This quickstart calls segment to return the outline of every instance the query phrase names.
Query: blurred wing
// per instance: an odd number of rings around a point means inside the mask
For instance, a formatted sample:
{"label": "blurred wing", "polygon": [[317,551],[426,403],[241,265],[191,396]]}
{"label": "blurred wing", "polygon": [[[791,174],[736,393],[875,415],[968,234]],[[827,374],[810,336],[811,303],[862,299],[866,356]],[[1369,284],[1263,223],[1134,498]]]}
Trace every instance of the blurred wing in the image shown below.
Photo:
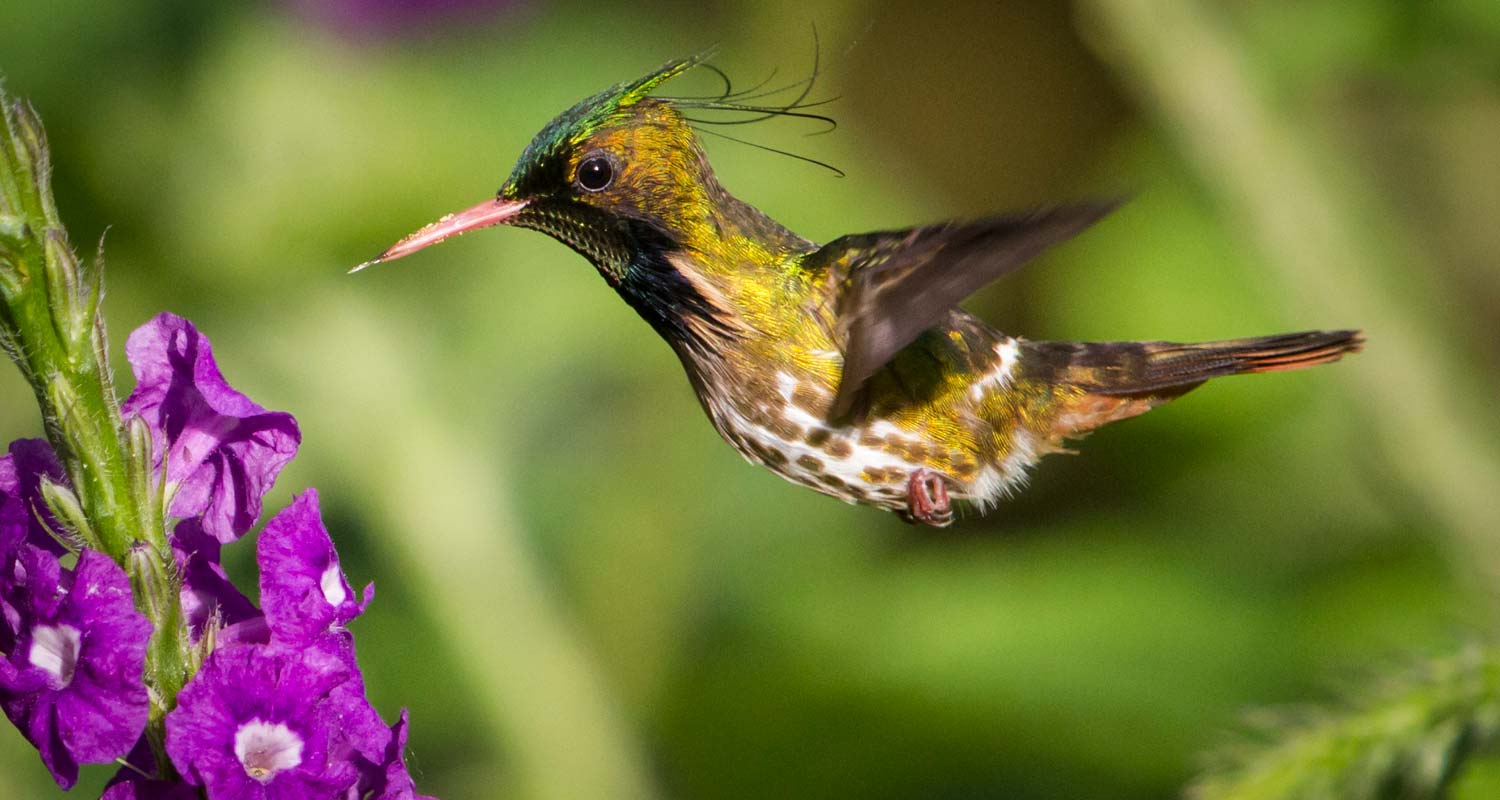
{"label": "blurred wing", "polygon": [[1073,237],[1120,205],[1119,199],[1043,210],[1028,214],[994,217],[967,223],[947,223],[904,230],[851,235],[836,239],[808,256],[809,268],[826,268],[835,286],[835,315],[844,346],[843,376],[828,416],[834,420],[848,413],[865,381],[926,330],[945,320],[950,310],[975,291],[1000,276],[1014,270],[1050,246]]}

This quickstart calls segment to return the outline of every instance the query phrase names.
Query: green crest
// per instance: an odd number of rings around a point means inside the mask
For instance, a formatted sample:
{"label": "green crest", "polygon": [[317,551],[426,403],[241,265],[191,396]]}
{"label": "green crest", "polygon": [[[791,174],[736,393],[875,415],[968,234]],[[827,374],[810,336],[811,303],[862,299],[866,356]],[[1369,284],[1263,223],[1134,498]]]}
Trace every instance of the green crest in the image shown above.
{"label": "green crest", "polygon": [[711,53],[705,52],[687,58],[675,59],[640,78],[620,83],[587,98],[560,114],[539,132],[523,152],[501,194],[525,194],[530,183],[556,177],[555,172],[564,169],[566,154],[569,148],[594,134],[620,113],[634,106],[665,82],[682,74],[704,62]]}

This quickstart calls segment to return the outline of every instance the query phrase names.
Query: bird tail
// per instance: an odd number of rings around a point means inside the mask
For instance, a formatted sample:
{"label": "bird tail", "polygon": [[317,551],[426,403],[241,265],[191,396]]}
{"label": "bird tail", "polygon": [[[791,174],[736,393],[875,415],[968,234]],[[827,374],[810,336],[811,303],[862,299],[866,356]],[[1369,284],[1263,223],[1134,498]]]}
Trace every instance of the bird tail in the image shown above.
{"label": "bird tail", "polygon": [[1230,375],[1300,369],[1339,360],[1345,354],[1360,351],[1365,339],[1357,330],[1316,331],[1190,344],[1166,342],[1072,343],[1058,342],[1030,342],[1022,363],[1030,362],[1054,384],[1080,390],[1063,402],[1056,425],[1058,436],[1079,436],[1107,423],[1135,416],[1192,390],[1209,379]]}

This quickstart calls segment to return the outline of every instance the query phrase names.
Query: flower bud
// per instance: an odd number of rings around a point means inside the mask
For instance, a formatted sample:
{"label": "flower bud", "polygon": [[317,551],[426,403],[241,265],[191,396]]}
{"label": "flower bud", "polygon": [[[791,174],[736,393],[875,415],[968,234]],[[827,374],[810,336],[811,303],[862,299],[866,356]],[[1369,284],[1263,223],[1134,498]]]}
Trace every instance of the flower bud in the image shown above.
{"label": "flower bud", "polygon": [[135,494],[137,506],[146,512],[145,524],[153,527],[152,536],[164,524],[166,500],[161,497],[165,489],[162,483],[153,480],[153,441],[149,425],[138,416],[131,415],[124,422],[127,461],[130,466],[132,490]]}
{"label": "flower bud", "polygon": [[50,531],[54,537],[69,550],[73,552],[80,550],[82,545],[91,543],[96,540],[92,529],[77,497],[71,489],[54,481],[46,475],[40,475],[38,482],[40,493],[54,519],[65,528],[60,531]]}
{"label": "flower bud", "polygon": [[137,603],[154,623],[161,620],[170,604],[176,591],[174,583],[169,577],[155,548],[150,542],[135,541],[126,553],[125,570],[130,579],[133,594],[137,599]]}
{"label": "flower bud", "polygon": [[136,466],[144,468],[144,472],[149,473],[152,466],[151,462],[153,446],[150,427],[145,421],[138,416],[131,416],[125,421],[126,435],[129,451],[129,456]]}
{"label": "flower bud", "polygon": [[45,257],[44,266],[47,288],[47,296],[52,318],[52,324],[59,340],[70,354],[79,355],[79,348],[87,345],[90,331],[87,305],[81,289],[81,263],[68,242],[65,231],[59,228],[45,230],[43,242]]}
{"label": "flower bud", "polygon": [[56,218],[51,199],[45,138],[39,122],[30,108],[23,103],[10,101],[0,93],[0,164],[8,179],[0,181],[0,285],[7,303],[13,302],[26,289],[28,277],[35,277],[23,258],[23,251],[40,243],[36,227]]}
{"label": "flower bud", "polygon": [[217,639],[219,632],[222,628],[222,617],[216,609],[204,625],[197,641],[193,643],[188,652],[187,663],[187,674],[196,674],[201,668],[204,663],[217,647]]}

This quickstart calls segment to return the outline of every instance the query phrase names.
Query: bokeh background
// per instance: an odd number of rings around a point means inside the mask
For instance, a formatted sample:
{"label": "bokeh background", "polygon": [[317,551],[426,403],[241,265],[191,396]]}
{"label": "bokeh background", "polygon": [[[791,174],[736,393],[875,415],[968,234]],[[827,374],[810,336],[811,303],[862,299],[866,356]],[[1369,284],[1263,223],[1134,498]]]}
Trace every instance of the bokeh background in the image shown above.
{"label": "bokeh background", "polygon": [[[1495,378],[1500,356],[1500,6],[1490,2],[1119,0],[996,2],[662,2],[311,0],[260,2],[10,0],[0,5],[0,74],[39,109],[52,135],[58,203],[82,252],[107,230],[108,316],[116,353],[129,330],[164,308],[192,318],[211,339],[228,379],[263,405],[295,413],[306,438],[267,509],[316,484],[352,582],[377,581],[380,595],[355,630],[372,697],[388,719],[408,705],[418,786],[444,798],[1154,798],[1175,795],[1255,708],[1328,701],[1386,667],[1453,650],[1496,631],[1500,556]],[[1173,406],[1093,435],[1078,457],[1049,458],[1026,491],[991,516],[936,533],[797,489],[742,462],[711,430],[671,354],[578,256],[535,232],[489,230],[351,278],[343,271],[419,225],[490,195],[536,129],[582,95],[717,43],[717,63],[743,84],[806,74],[816,27],[836,131],[778,121],[731,132],[837,164],[848,177],[729,142],[706,143],[728,187],[811,239],[1127,191],[1135,199],[1095,230],[979,294],[968,306],[1010,333],[1041,339],[1210,339],[1322,327],[1365,327],[1368,352],[1331,368],[1216,382]],[[0,798],[49,797],[58,791],[18,732],[0,728]],[[39,434],[26,385],[9,370],[0,376],[0,436]],[[1455,797],[1496,797],[1491,765],[1459,777]],[[250,542],[225,550],[235,573],[254,585]],[[707,74],[684,77],[676,93],[712,91]],[[76,793],[95,792],[111,769],[97,767]]]}

